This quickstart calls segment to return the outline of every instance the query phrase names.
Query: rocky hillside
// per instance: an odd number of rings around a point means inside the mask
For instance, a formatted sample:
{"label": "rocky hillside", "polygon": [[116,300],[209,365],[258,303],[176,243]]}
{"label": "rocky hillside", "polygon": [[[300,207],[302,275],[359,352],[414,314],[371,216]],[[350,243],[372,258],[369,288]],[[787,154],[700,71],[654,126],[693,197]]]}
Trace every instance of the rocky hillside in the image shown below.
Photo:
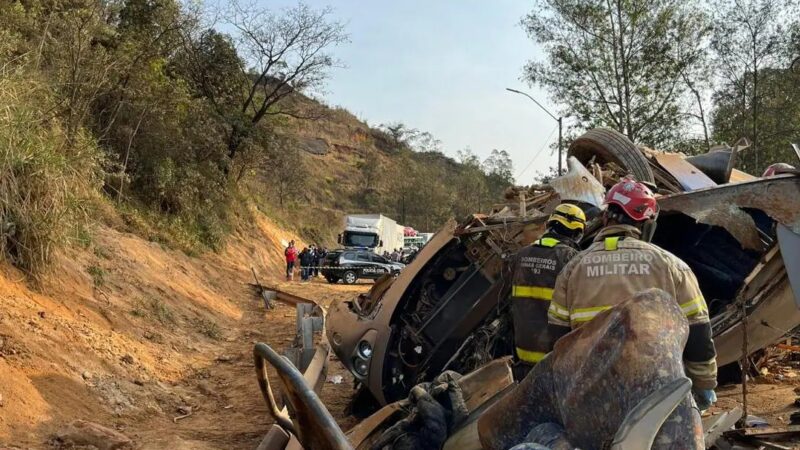
{"label": "rocky hillside", "polygon": [[[458,217],[491,207],[511,181],[510,174],[480,161],[474,154],[466,153],[460,162],[444,154],[438,145],[430,146],[414,141],[422,134],[413,130],[393,135],[384,127],[371,127],[343,109],[327,107],[313,100],[303,98],[306,107],[319,112],[318,118],[307,120],[286,120],[279,129],[287,138],[287,145],[295,148],[299,153],[293,161],[295,178],[285,187],[276,179],[274,170],[255,170],[248,184],[250,191],[260,193],[255,196],[257,203],[287,226],[293,227],[306,238],[330,244],[341,227],[343,215],[350,213],[381,213],[422,231],[434,231],[450,217]],[[430,135],[422,132],[423,138],[430,139]],[[282,206],[279,197],[284,197]]]}

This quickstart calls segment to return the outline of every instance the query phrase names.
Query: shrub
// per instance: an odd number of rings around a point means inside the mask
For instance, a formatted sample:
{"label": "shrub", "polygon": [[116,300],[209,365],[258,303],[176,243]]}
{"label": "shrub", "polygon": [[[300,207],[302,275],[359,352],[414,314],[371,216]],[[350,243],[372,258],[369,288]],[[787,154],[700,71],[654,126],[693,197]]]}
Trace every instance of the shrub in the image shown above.
{"label": "shrub", "polygon": [[196,319],[195,324],[199,332],[209,338],[215,340],[219,340],[221,337],[221,329],[217,323],[211,320],[204,318],[200,317]]}
{"label": "shrub", "polygon": [[102,287],[105,283],[105,277],[106,273],[104,269],[95,265],[87,267],[87,272],[91,277],[95,287]]}
{"label": "shrub", "polygon": [[8,260],[21,269],[34,274],[44,268],[50,260],[54,250],[65,245],[72,239],[83,241],[87,239],[81,226],[85,222],[87,201],[96,194],[100,177],[100,154],[93,140],[81,130],[73,139],[67,139],[59,122],[51,116],[55,106],[47,88],[23,67],[11,68],[0,66],[0,173],[0,258]]}
{"label": "shrub", "polygon": [[135,302],[131,311],[131,314],[137,317],[144,318],[152,318],[163,324],[174,324],[176,320],[172,310],[162,300],[155,298],[151,298],[147,300],[140,298]]}

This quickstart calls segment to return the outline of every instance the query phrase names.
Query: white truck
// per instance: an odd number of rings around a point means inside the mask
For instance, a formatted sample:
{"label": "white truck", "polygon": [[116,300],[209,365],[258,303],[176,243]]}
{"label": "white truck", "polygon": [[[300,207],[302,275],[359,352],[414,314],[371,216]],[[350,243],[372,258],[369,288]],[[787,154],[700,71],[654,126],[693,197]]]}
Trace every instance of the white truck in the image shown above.
{"label": "white truck", "polygon": [[382,254],[384,251],[391,252],[404,246],[404,227],[392,219],[380,214],[358,214],[345,216],[345,227],[343,232],[340,236],[339,243],[347,248],[360,248],[369,249],[378,254]]}

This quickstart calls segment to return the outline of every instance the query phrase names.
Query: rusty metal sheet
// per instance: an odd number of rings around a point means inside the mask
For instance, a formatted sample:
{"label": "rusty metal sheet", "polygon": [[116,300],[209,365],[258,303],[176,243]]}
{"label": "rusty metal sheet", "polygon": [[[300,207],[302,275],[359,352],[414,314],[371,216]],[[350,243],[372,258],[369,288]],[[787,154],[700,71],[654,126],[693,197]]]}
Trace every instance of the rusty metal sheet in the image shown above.
{"label": "rusty metal sheet", "polygon": [[301,304],[309,304],[316,305],[317,303],[313,300],[309,299],[277,289],[276,287],[265,287],[263,289],[263,294],[271,300],[276,300],[281,302],[290,306],[295,306]]}
{"label": "rusty metal sheet", "polygon": [[561,200],[570,201],[579,201],[591,204],[597,207],[601,207],[605,194],[605,190],[603,186],[586,167],[585,167],[572,155],[568,160],[568,173],[554,179],[549,183],[558,194]]}
{"label": "rusty metal sheet", "polygon": [[670,195],[659,198],[659,205],[662,211],[673,211],[683,213],[702,223],[723,227],[747,249],[761,250],[762,245],[756,226],[752,219],[742,208],[750,208],[762,210],[773,219],[785,225],[795,232],[800,234],[800,177],[793,175],[781,175],[768,178],[761,178],[751,181],[706,188],[690,192]]}
{"label": "rusty metal sheet", "polygon": [[369,438],[379,434],[387,427],[391,425],[391,421],[397,419],[397,416],[404,412],[404,409],[408,403],[406,399],[385,406],[365,419],[360,422],[346,433],[348,439],[354,448],[358,448],[365,444]]}
{"label": "rusty metal sheet", "polygon": [[472,421],[451,435],[445,443],[442,450],[482,450],[479,438],[477,421]]}
{"label": "rusty metal sheet", "polygon": [[387,403],[383,390],[382,365],[388,351],[392,315],[411,284],[422,270],[429,264],[442,249],[453,240],[456,223],[451,219],[442,228],[420,251],[416,258],[409,264],[391,284],[380,299],[379,306],[367,313],[368,318],[362,317],[348,308],[348,302],[336,302],[331,305],[326,318],[328,339],[341,362],[352,372],[352,355],[346,352],[356,348],[358,343],[367,332],[374,330],[381,338],[375,342],[368,375],[364,382],[381,405]]}
{"label": "rusty metal sheet", "polygon": [[789,426],[771,427],[756,427],[733,430],[725,434],[752,437],[773,437],[790,434],[796,436],[800,435],[800,426],[796,425],[787,425]]}
{"label": "rusty metal sheet", "polygon": [[800,308],[800,235],[794,233],[783,224],[779,224],[777,228],[777,235],[781,254],[785,267],[794,295],[796,305]]}
{"label": "rusty metal sheet", "polygon": [[268,432],[259,444],[256,450],[285,450],[290,440],[290,434],[284,430],[277,424],[273,424]]}
{"label": "rusty metal sheet", "polygon": [[676,179],[685,191],[691,191],[704,188],[718,186],[714,181],[696,167],[677,154],[671,153],[664,153],[656,156],[655,158],[659,165]]}
{"label": "rusty metal sheet", "polygon": [[[800,312],[794,302],[794,297],[787,279],[783,279],[771,294],[767,295],[748,315],[748,354],[759,350],[781,339],[785,334],[785,330],[791,330],[800,323]],[[736,324],[718,335],[715,335],[714,340],[717,353],[717,363],[719,367],[740,360],[742,352],[742,345],[743,323],[739,319]]]}
{"label": "rusty metal sheet", "polygon": [[717,440],[722,437],[723,433],[729,430],[741,419],[743,412],[739,406],[721,414],[702,418],[704,433],[704,441],[707,449],[713,447]]}
{"label": "rusty metal sheet", "polygon": [[514,383],[513,375],[510,367],[511,357],[504,357],[506,358],[497,359],[466,375],[457,382],[462,390],[466,407],[468,412],[472,413],[484,404],[490,399],[510,386]]}

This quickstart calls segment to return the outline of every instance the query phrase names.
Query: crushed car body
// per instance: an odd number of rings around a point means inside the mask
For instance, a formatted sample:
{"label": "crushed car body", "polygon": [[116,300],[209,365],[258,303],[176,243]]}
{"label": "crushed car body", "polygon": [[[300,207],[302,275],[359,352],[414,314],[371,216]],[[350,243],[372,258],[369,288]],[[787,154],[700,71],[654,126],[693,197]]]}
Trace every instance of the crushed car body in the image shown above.
{"label": "crushed car body", "polygon": [[[258,449],[308,449],[325,450],[405,448],[458,450],[503,449],[525,443],[547,445],[533,448],[572,449],[576,445],[588,449],[636,450],[646,448],[700,448],[715,430],[712,426],[704,427],[688,395],[692,383],[683,374],[681,351],[688,334],[688,323],[679,307],[663,290],[649,289],[601,314],[588,325],[564,337],[549,356],[534,368],[534,372],[519,384],[514,384],[509,357],[497,359],[464,376],[447,370],[430,382],[413,387],[408,398],[386,405],[346,433],[341,430],[312,388],[308,373],[303,374],[287,359],[265,344],[258,344],[254,351],[260,386],[276,422]],[[268,362],[277,374],[286,407],[282,410],[277,406],[266,371]],[[566,418],[560,423],[553,422],[556,417]]]}
{"label": "crushed car body", "polygon": [[[314,394],[322,364],[286,365],[272,349],[256,347],[256,363],[262,390],[276,421],[259,449],[304,448],[373,448],[385,431],[407,422],[421,383],[431,382],[449,371],[465,375],[455,382],[466,399],[468,419],[451,433],[442,448],[464,450],[478,447],[477,418],[515,386],[510,368],[513,340],[509,315],[507,259],[524,245],[522,228],[543,227],[551,210],[563,200],[580,205],[588,217],[582,245],[588,244],[601,226],[601,202],[606,189],[628,173],[652,185],[658,194],[660,213],[651,241],[680,257],[693,269],[709,307],[719,366],[739,362],[745,341],[748,354],[766,347],[800,324],[800,173],[794,170],[770,177],[754,177],[734,169],[737,154],[748,149],[745,141],[690,158],[637,147],[614,130],[595,129],[575,140],[569,150],[569,172],[545,185],[509,189],[505,201],[490,212],[446,223],[398,276],[378,279],[369,292],[331,306],[325,317],[325,333],[313,359],[327,355],[329,347],[354,377],[361,392],[368,392],[382,407],[347,433],[342,433]],[[628,412],[641,419],[656,414],[656,422],[645,423],[650,431],[635,438],[641,424],[624,420],[611,448],[642,448],[640,439],[651,437],[688,393],[688,380],[677,379],[647,396],[647,401]],[[278,409],[265,378],[267,361],[277,369],[282,383],[295,386],[282,388],[289,412]],[[307,430],[325,429],[324,433],[293,431],[286,426]],[[725,416],[735,422],[735,410]],[[290,415],[293,425],[284,426]]]}
{"label": "crushed car body", "polygon": [[[748,346],[752,352],[769,345],[800,323],[800,313],[783,254],[791,251],[796,257],[800,230],[800,178],[796,173],[764,178],[751,177],[732,168],[737,153],[746,150],[746,142],[729,149],[716,149],[700,165],[710,176],[687,161],[659,165],[665,154],[636,147],[613,130],[593,130],[574,142],[570,150],[569,173],[547,185],[509,191],[506,204],[497,206],[491,214],[472,216],[459,224],[447,223],[397,278],[385,280],[358,298],[333,305],[327,315],[329,341],[335,354],[381,405],[406,397],[411,387],[446,370],[467,373],[511,350],[503,265],[523,244],[521,230],[527,224],[543,224],[551,211],[562,199],[578,203],[587,213],[587,232],[583,242],[589,242],[600,225],[600,204],[605,188],[629,172],[655,185],[659,193],[660,214],[652,241],[683,259],[694,270],[710,309],[720,366],[741,359],[742,309],[733,306],[743,301],[750,326]],[[683,186],[697,186],[687,192]]]}

